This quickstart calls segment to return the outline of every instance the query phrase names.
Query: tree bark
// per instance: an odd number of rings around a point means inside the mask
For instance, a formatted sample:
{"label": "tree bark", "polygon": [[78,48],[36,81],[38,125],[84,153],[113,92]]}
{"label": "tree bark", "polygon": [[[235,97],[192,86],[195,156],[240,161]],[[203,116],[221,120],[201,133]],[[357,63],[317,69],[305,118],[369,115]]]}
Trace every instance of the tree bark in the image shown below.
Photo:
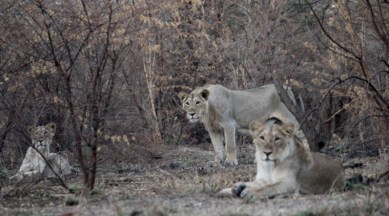
{"label": "tree bark", "polygon": [[285,105],[288,109],[295,117],[300,124],[301,129],[306,137],[307,140],[310,148],[313,151],[317,151],[321,148],[318,147],[324,144],[322,142],[319,137],[315,135],[315,125],[311,122],[305,120],[309,116],[305,116],[305,114],[299,106],[294,104],[290,98],[288,97],[287,92],[280,80],[274,77],[273,82],[276,87],[281,100]]}

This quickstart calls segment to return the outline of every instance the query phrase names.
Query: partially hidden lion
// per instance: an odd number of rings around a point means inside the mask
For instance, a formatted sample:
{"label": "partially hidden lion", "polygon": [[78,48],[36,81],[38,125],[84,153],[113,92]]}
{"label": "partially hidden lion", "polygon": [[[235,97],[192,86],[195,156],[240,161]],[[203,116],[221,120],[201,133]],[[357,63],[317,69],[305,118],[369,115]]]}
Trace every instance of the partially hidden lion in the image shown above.
{"label": "partially hidden lion", "polygon": [[[217,164],[232,165],[238,165],[235,136],[236,131],[249,135],[249,123],[254,120],[263,121],[271,117],[276,117],[282,120],[290,121],[299,127],[299,124],[294,116],[287,108],[284,103],[282,103],[275,85],[268,85],[257,88],[246,90],[231,90],[219,85],[205,85],[207,86],[197,88],[190,93],[180,92],[178,95],[181,100],[183,108],[186,112],[186,115],[190,122],[202,122],[209,134],[213,145],[214,153],[214,160]],[[300,129],[297,134],[304,142],[307,149],[310,149],[304,135]],[[290,98],[295,104],[296,101],[291,88],[285,87]]]}
{"label": "partially hidden lion", "polygon": [[344,172],[341,163],[328,156],[320,153],[312,152],[303,147],[301,141],[294,134],[295,127],[293,123],[283,123],[278,119],[272,118],[264,124],[256,121],[250,124],[250,129],[256,149],[257,173],[254,181],[250,182],[241,182],[237,183],[231,188],[227,188],[222,190],[218,195],[233,195],[239,197],[253,196],[260,197],[273,197],[277,195],[299,192],[301,194],[318,194],[343,189],[345,185],[345,181]]}
{"label": "partially hidden lion", "polygon": [[[70,174],[76,171],[70,164],[68,160],[59,154],[50,152],[50,146],[52,143],[56,128],[56,123],[50,123],[44,126],[32,127],[28,127],[28,130],[31,136],[32,146],[28,148],[25,156],[18,172],[14,175],[10,177],[10,180],[20,181],[26,177],[32,177],[40,175],[43,177],[57,177],[57,175],[61,176]],[[50,166],[46,163],[48,162]]]}

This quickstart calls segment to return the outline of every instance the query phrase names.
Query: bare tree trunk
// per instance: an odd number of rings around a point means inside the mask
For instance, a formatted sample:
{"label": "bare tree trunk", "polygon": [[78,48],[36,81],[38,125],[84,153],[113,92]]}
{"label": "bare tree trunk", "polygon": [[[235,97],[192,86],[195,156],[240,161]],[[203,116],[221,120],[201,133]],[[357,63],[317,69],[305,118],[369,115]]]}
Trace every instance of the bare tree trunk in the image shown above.
{"label": "bare tree trunk", "polygon": [[309,146],[312,151],[317,151],[319,150],[319,146],[321,141],[318,141],[318,137],[316,135],[315,137],[314,125],[308,121],[305,120],[307,116],[306,117],[304,113],[302,110],[298,105],[294,105],[291,99],[289,98],[285,89],[278,78],[273,78],[273,83],[274,83],[276,87],[282,102],[283,102],[290,112],[295,116],[297,120],[300,124],[301,129],[305,135],[308,142]]}
{"label": "bare tree trunk", "polygon": [[143,62],[145,76],[147,85],[149,100],[151,107],[151,115],[152,113],[150,125],[152,125],[153,129],[154,137],[154,142],[159,143],[163,143],[163,141],[160,130],[158,116],[156,111],[155,96],[155,84],[156,75],[154,71],[155,61],[155,55],[152,50],[148,50]]}

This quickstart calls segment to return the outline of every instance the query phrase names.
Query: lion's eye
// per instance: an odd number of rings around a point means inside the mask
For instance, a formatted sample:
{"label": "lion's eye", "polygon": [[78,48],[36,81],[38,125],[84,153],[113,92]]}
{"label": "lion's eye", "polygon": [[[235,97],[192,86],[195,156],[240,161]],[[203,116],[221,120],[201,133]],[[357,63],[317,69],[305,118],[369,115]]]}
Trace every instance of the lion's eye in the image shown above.
{"label": "lion's eye", "polygon": [[189,102],[184,103],[187,105],[189,105]]}
{"label": "lion's eye", "polygon": [[200,104],[200,101],[198,101],[197,100],[196,105]]}
{"label": "lion's eye", "polygon": [[263,140],[265,139],[264,136],[260,136],[260,139]]}
{"label": "lion's eye", "polygon": [[275,141],[279,141],[280,139],[281,138],[277,137],[276,136]]}

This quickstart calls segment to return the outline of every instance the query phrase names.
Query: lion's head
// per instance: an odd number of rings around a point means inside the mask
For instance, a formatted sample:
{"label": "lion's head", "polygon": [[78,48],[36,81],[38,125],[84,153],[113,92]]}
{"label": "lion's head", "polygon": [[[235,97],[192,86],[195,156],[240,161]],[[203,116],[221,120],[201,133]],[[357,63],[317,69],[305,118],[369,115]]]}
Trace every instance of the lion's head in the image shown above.
{"label": "lion's head", "polygon": [[272,118],[264,124],[260,122],[255,121],[251,122],[250,127],[250,132],[253,138],[253,141],[256,147],[257,151],[257,162],[281,162],[290,154],[294,144],[293,135],[294,137],[294,124],[290,123],[282,123],[279,119]]}
{"label": "lion's head", "polygon": [[194,123],[202,119],[207,112],[208,107],[208,103],[207,100],[209,95],[209,91],[206,89],[201,89],[199,90],[195,90],[192,92],[188,94],[189,93],[180,92],[178,95],[183,105],[183,109],[186,111],[186,115],[190,122]]}
{"label": "lion's head", "polygon": [[32,127],[34,126],[29,127],[28,130],[31,136],[32,143],[35,148],[41,152],[49,152],[50,148],[55,132],[56,128],[56,124],[51,122],[44,126]]}

